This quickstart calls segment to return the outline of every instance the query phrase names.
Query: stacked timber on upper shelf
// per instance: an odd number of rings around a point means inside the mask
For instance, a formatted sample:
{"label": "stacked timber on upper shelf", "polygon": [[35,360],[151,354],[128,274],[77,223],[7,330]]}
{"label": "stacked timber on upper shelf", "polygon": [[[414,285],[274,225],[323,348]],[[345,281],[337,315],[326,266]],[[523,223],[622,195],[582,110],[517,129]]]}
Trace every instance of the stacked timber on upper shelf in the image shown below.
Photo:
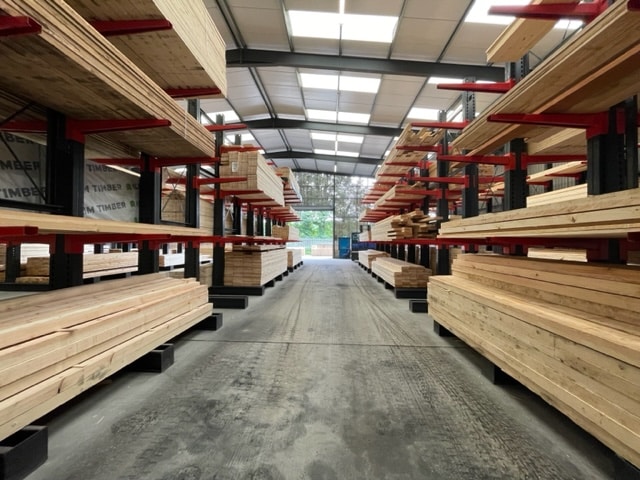
{"label": "stacked timber on upper shelf", "polygon": [[208,289],[194,280],[172,279],[160,274],[155,274],[76,287],[2,301],[3,316],[0,320],[0,440],[5,438],[56,408],[186,329],[211,315],[212,305],[208,301]]}
{"label": "stacked timber on upper shelf", "polygon": [[225,261],[224,284],[227,286],[255,286],[264,285],[288,269],[287,260],[288,255],[285,247],[278,245],[262,245],[246,246],[234,245],[233,250],[229,252],[225,252]]}
{"label": "stacked timber on upper shelf", "polygon": [[530,207],[554,203],[581,199],[585,199],[587,196],[587,184],[581,184],[556,190],[527,197],[527,207]]}
{"label": "stacked timber on upper shelf", "polygon": [[549,168],[539,172],[531,174],[527,176],[527,183],[531,184],[549,182],[558,177],[559,176],[574,176],[587,171],[587,161],[572,161]]}
{"label": "stacked timber on upper shelf", "polygon": [[221,191],[232,192],[240,198],[255,205],[265,202],[272,202],[280,206],[284,206],[283,182],[272,167],[268,165],[263,156],[258,151],[239,151],[229,150],[221,154],[220,177],[243,177],[247,180],[221,183]]}
{"label": "stacked timber on upper shelf", "polygon": [[607,111],[613,106],[638,93],[638,80],[640,73],[640,15],[630,10],[629,3],[624,0],[618,0],[579,33],[574,36],[468,125],[452,143],[452,148],[459,150],[466,149],[471,154],[490,153],[514,138],[534,138],[543,131],[544,127],[488,122],[489,115],[497,113],[594,113]]}
{"label": "stacked timber on upper shelf", "polygon": [[372,263],[371,269],[373,273],[381,278],[387,283],[397,288],[426,288],[431,271],[423,266],[410,263],[389,257],[379,256]]}
{"label": "stacked timber on upper shelf", "polygon": [[640,206],[640,188],[623,191],[532,207],[496,213],[484,214],[476,217],[450,221],[442,224],[439,233],[439,237],[468,238],[507,237],[519,236],[536,237],[560,237],[625,238],[629,232],[640,232],[640,217],[638,213]]}
{"label": "stacked timber on upper shelf", "polygon": [[107,220],[59,215],[53,215],[5,209],[0,208],[0,225],[21,227],[28,226],[37,226],[39,233],[68,233],[72,234],[95,233],[110,233],[139,235],[152,234],[157,234],[181,236],[202,236],[211,235],[206,230],[167,225],[158,225]]}
{"label": "stacked timber on upper shelf", "polygon": [[426,215],[420,210],[416,210],[409,213],[388,217],[374,224],[371,230],[371,241],[386,241],[396,239],[434,238],[436,234],[436,224],[434,219]]}
{"label": "stacked timber on upper shelf", "polygon": [[378,258],[383,257],[387,257],[390,255],[385,252],[374,250],[369,249],[369,250],[358,251],[358,262],[365,267],[370,270],[374,261]]}
{"label": "stacked timber on upper shelf", "polygon": [[287,268],[293,268],[302,263],[302,259],[304,252],[304,247],[287,247]]}
{"label": "stacked timber on upper shelf", "polygon": [[284,184],[284,192],[285,202],[288,204],[293,204],[302,203],[301,191],[295,175],[289,167],[280,167],[275,169],[276,173],[282,180]]}
{"label": "stacked timber on upper shelf", "polygon": [[282,239],[286,241],[299,241],[300,239],[299,230],[291,225],[280,226],[278,225],[272,225],[272,236]]}
{"label": "stacked timber on upper shelf", "polygon": [[222,95],[226,96],[226,61],[225,44],[202,0],[138,0],[134,2],[127,0],[113,0],[98,2],[91,0],[67,0],[67,3],[88,21],[168,20],[173,28],[166,30],[140,33],[133,35],[120,35],[107,37],[111,42],[163,89],[204,89],[219,88]]}
{"label": "stacked timber on upper shelf", "polygon": [[[88,147],[99,150],[103,142],[121,144],[150,155],[166,157],[214,157],[215,145],[211,134],[182,108],[176,102],[64,1],[25,2],[20,0],[1,0],[0,9],[5,15],[29,17],[43,27],[40,33],[12,37],[10,41],[0,42],[0,53],[5,67],[0,78],[0,89],[58,111],[79,122],[83,120],[167,120],[170,126],[105,133],[100,133],[98,142],[88,142]],[[4,116],[13,111],[0,113]]]}
{"label": "stacked timber on upper shelf", "polygon": [[367,229],[367,230],[360,232],[358,236],[359,242],[371,242],[371,231]]}
{"label": "stacked timber on upper shelf", "polygon": [[[525,55],[550,31],[551,31],[557,22],[556,20],[549,20],[517,18],[505,29],[487,50],[487,62],[491,63],[514,62],[520,59]],[[529,3],[533,5],[548,4],[571,3],[578,3],[579,0],[534,0]]]}
{"label": "stacked timber on upper shelf", "polygon": [[385,209],[398,210],[402,208],[405,208],[412,203],[421,202],[424,197],[424,193],[419,192],[425,187],[419,182],[413,185],[395,185],[382,195],[374,204],[374,208],[381,209]]}
{"label": "stacked timber on upper shelf", "polygon": [[640,328],[637,320],[640,309],[640,269],[626,266],[550,261],[500,256],[462,255],[453,264],[453,276],[431,276],[428,288],[429,313],[438,322],[485,356],[500,368],[539,395],[609,447],[616,453],[636,466],[640,466]]}

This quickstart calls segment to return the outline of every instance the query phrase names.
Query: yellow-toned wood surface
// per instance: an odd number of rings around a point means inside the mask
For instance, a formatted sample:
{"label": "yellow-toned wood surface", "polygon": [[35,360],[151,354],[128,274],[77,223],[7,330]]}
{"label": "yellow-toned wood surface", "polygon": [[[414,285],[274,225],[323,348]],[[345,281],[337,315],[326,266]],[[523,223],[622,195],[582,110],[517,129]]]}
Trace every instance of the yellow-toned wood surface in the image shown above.
{"label": "yellow-toned wood surface", "polygon": [[164,156],[214,156],[215,150],[212,135],[183,109],[123,54],[96,31],[64,1],[25,2],[16,0],[1,0],[0,11],[10,15],[30,17],[42,26],[42,33],[18,36],[0,43],[0,50],[5,68],[0,79],[0,88],[12,94],[56,110],[78,120],[164,119],[171,121],[171,126],[100,134],[106,141],[120,143],[151,155]]}
{"label": "yellow-toned wood surface", "polygon": [[163,89],[176,88],[219,88],[222,95],[226,96],[226,75],[225,44],[202,0],[138,0],[134,2],[127,0],[94,1],[90,0],[67,0],[68,4],[87,20],[169,20],[173,29],[129,35],[109,36],[108,40],[113,44]]}
{"label": "yellow-toned wood surface", "polygon": [[629,97],[638,93],[638,79],[640,75],[640,17],[636,12],[628,11],[626,1],[618,0],[602,14],[571,39],[543,62],[526,77],[483,112],[452,142],[452,148],[459,150],[466,149],[472,154],[490,153],[513,138],[534,137],[541,132],[541,127],[488,122],[488,115],[495,113],[590,113],[605,111]]}
{"label": "yellow-toned wood surface", "polygon": [[640,329],[637,320],[637,312],[640,307],[640,271],[637,267],[542,260],[498,256],[462,255],[453,264],[453,275],[430,277],[428,291],[429,312],[432,317],[501,368],[569,417],[579,425],[633,464],[640,465]]}

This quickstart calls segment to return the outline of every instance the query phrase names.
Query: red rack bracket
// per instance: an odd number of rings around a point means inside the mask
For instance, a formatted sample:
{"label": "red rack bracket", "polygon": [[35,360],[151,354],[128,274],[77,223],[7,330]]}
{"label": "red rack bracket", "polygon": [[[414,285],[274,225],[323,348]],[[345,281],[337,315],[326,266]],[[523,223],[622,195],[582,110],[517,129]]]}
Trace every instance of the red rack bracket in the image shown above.
{"label": "red rack bracket", "polygon": [[27,236],[34,235],[38,234],[38,227],[32,226],[0,226],[0,237],[6,237]]}
{"label": "red rack bracket", "polygon": [[528,5],[517,6],[499,5],[490,7],[488,13],[491,15],[506,15],[524,18],[542,20],[553,20],[570,19],[590,22],[607,9],[607,2],[603,0],[599,0],[592,3],[576,3]]}
{"label": "red rack bracket", "polygon": [[0,16],[0,37],[4,37],[40,33],[42,29],[40,25],[34,20],[28,17],[22,16],[15,17],[11,16]]}
{"label": "red rack bracket", "polygon": [[235,124],[226,124],[220,125],[216,124],[212,125],[206,125],[205,127],[208,131],[212,132],[229,131],[238,130],[242,130],[247,129],[247,125],[242,123],[237,123]]}
{"label": "red rack bracket", "polygon": [[487,93],[506,93],[516,84],[515,80],[511,79],[503,82],[487,83],[466,82],[460,83],[443,83],[437,84],[437,89],[463,91]]}
{"label": "red rack bracket", "polygon": [[455,122],[448,122],[433,121],[429,122],[412,122],[410,126],[417,128],[423,128],[446,129],[462,129],[466,127],[469,123],[469,121]]}
{"label": "red rack bracket", "polygon": [[190,98],[207,97],[211,97],[221,95],[221,89],[214,87],[210,88],[171,88],[164,91],[173,98]]}
{"label": "red rack bracket", "polygon": [[442,155],[438,155],[437,159],[440,161],[447,161],[463,163],[477,163],[481,164],[504,165],[508,165],[511,160],[511,155]]}
{"label": "red rack bracket", "polygon": [[640,11],[640,0],[628,0],[627,3],[627,9],[630,11]]}
{"label": "red rack bracket", "polygon": [[173,28],[170,21],[158,19],[145,19],[141,20],[96,20],[88,22],[105,37],[112,36],[137,34],[156,31],[169,30]]}

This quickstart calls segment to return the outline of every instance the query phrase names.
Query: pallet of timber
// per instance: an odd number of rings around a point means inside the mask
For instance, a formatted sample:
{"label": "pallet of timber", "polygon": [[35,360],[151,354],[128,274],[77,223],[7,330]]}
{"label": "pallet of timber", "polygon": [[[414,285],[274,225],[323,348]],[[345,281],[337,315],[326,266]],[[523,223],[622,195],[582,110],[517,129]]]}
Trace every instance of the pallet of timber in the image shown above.
{"label": "pallet of timber", "polygon": [[225,252],[225,261],[224,284],[227,286],[255,286],[264,285],[287,270],[287,251],[284,246],[276,245],[262,245],[246,246],[234,245],[232,252]]}
{"label": "pallet of timber", "polygon": [[210,235],[210,232],[200,229],[167,225],[158,225],[78,217],[59,215],[53,215],[6,209],[0,208],[0,225],[7,226],[37,226],[39,233],[65,233],[72,234],[97,233],[138,234],[142,235],[149,234],[184,236],[203,236]]}
{"label": "pallet of timber", "polygon": [[388,257],[389,255],[388,253],[376,250],[368,249],[369,250],[358,251],[358,262],[365,267],[370,270],[371,270],[373,262],[378,258],[383,257]]}
{"label": "pallet of timber", "polygon": [[490,153],[514,138],[536,137],[545,127],[488,122],[489,115],[499,113],[527,113],[531,114],[556,112],[569,113],[591,113],[602,112],[636,94],[638,90],[637,81],[640,70],[640,48],[637,34],[640,30],[640,16],[631,9],[627,1],[620,0],[615,2],[603,13],[541,63],[528,75],[477,117],[450,145],[455,150],[469,150],[470,155]]}
{"label": "pallet of timber", "polygon": [[272,225],[272,235],[275,237],[280,238],[286,241],[299,241],[300,239],[299,230],[295,227],[291,225],[286,225],[282,226],[276,225]]}
{"label": "pallet of timber", "polygon": [[221,96],[226,96],[226,77],[225,44],[202,0],[182,0],[178,2],[170,0],[140,0],[133,3],[128,0],[112,0],[101,2],[86,0],[70,0],[66,2],[88,21],[168,20],[172,27],[167,30],[140,33],[133,35],[119,35],[107,37],[111,42],[157,84],[164,89],[206,89],[219,88]]}
{"label": "pallet of timber", "polygon": [[523,236],[532,237],[581,237],[604,238],[624,238],[630,232],[640,232],[640,188],[622,191],[579,199],[496,213],[484,214],[476,217],[446,222],[440,226],[439,236],[445,238],[477,238]]}
{"label": "pallet of timber", "polygon": [[389,257],[379,256],[372,262],[371,271],[381,278],[387,283],[396,288],[426,288],[432,271],[423,266],[410,263]]}
{"label": "pallet of timber", "polygon": [[528,207],[532,207],[541,205],[545,205],[553,203],[569,201],[587,198],[587,184],[582,184],[534,195],[528,196],[526,202]]}
{"label": "pallet of timber", "polygon": [[208,301],[208,289],[193,280],[173,279],[163,275],[149,275],[76,287],[2,301],[4,314],[0,324],[0,438],[3,439],[87,389],[154,348],[210,315],[212,306]]}
{"label": "pallet of timber", "polygon": [[227,192],[235,192],[237,197],[255,204],[261,200],[271,200],[280,206],[285,206],[282,180],[277,175],[272,167],[268,165],[263,156],[257,151],[227,151],[221,154],[220,178],[237,177],[243,177],[247,180],[224,183],[221,184],[221,190]]}
{"label": "pallet of timber", "polygon": [[[121,52],[100,34],[70,6],[63,1],[26,2],[17,0],[1,0],[0,11],[6,15],[30,17],[43,28],[40,33],[12,37],[10,41],[0,43],[0,54],[6,67],[0,79],[0,89],[58,111],[75,120],[168,120],[170,125],[157,128],[134,129],[98,134],[108,142],[120,143],[150,155],[166,157],[204,156],[211,157],[215,156],[215,144],[209,132]],[[100,148],[94,144],[91,148]]]}
{"label": "pallet of timber", "polygon": [[640,269],[625,266],[551,261],[489,255],[463,255],[454,262],[452,276],[431,276],[428,291],[429,311],[433,318],[508,373],[558,409],[621,456],[636,466],[640,464],[640,330],[636,320],[640,305]]}
{"label": "pallet of timber", "polygon": [[304,252],[304,247],[288,247],[287,250],[287,267],[292,268],[302,263],[302,259]]}

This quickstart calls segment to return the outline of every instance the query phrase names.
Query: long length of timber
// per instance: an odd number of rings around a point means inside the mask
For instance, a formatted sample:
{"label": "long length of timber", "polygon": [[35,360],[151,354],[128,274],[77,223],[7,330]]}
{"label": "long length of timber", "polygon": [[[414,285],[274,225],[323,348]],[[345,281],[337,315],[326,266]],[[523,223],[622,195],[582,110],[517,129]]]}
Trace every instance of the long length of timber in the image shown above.
{"label": "long length of timber", "polygon": [[114,0],[99,2],[87,0],[68,0],[68,4],[87,20],[155,20],[163,18],[171,22],[172,28],[168,30],[141,33],[133,35],[122,35],[112,36],[108,39],[155,82],[164,89],[187,88],[219,88],[222,95],[226,96],[226,77],[225,44],[202,0],[140,0],[133,2],[126,0]]}
{"label": "long length of timber", "polygon": [[619,0],[543,62],[530,74],[473,121],[451,145],[456,149],[468,149],[470,154],[490,153],[514,138],[530,137],[536,129],[529,126],[494,123],[488,122],[488,115],[496,113],[591,113],[605,111],[614,105],[637,93],[640,70],[640,45],[638,34],[640,30],[640,15],[627,9],[627,1]]}
{"label": "long length of timber", "polygon": [[102,134],[106,139],[127,145],[151,155],[162,156],[215,156],[215,146],[212,137],[205,129],[123,54],[87,23],[82,17],[63,1],[27,2],[16,0],[0,0],[0,10],[9,15],[30,17],[42,26],[42,32],[36,35],[22,35],[0,44],[0,53],[6,67],[0,79],[0,88],[58,111],[76,120],[89,119],[168,119],[171,123],[170,127]]}

